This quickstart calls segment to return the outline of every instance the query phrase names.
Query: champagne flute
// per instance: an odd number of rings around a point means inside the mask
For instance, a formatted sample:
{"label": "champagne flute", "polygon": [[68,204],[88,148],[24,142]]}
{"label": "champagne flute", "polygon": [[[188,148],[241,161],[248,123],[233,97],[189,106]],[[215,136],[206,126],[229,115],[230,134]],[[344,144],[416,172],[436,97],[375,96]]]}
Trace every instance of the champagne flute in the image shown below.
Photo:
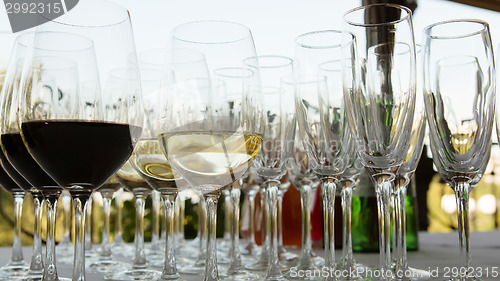
{"label": "champagne flute", "polygon": [[267,238],[269,254],[268,266],[265,280],[286,280],[281,272],[281,267],[278,254],[278,188],[283,177],[286,173],[286,163],[291,156],[296,125],[293,87],[287,87],[289,81],[293,79],[294,75],[293,60],[283,56],[268,55],[253,57],[245,60],[245,63],[254,69],[260,69],[264,99],[265,125],[266,132],[264,133],[262,152],[258,155],[255,163],[256,171],[264,180],[263,186],[266,191],[268,221]]}
{"label": "champagne flute", "polygon": [[[311,233],[311,210],[310,203],[313,196],[314,192],[321,182],[312,168],[310,159],[307,155],[307,152],[301,139],[300,134],[296,134],[294,144],[293,155],[288,167],[288,173],[290,176],[290,180],[299,191],[301,194],[302,218],[302,243],[301,252],[298,263],[295,267],[297,271],[308,272],[313,272],[319,270],[313,259],[313,255]],[[322,278],[316,277],[303,277],[293,276],[291,270],[288,274],[287,278],[291,279],[308,280],[319,280]]]}
{"label": "champagne flute", "polygon": [[[226,223],[229,229],[229,236],[227,242],[229,245],[228,249],[229,255],[229,265],[227,271],[223,273],[223,280],[230,280],[239,281],[248,280],[256,280],[259,276],[246,270],[243,266],[241,258],[239,238],[240,196],[240,189],[249,169],[242,177],[227,188],[227,199],[225,209],[227,217]],[[225,112],[229,116],[240,115],[245,105],[244,97],[241,93],[246,91],[250,84],[252,87],[255,80],[255,73],[251,69],[234,67],[232,68],[224,68],[215,70],[213,76],[222,82],[224,86],[224,103],[218,107]]]}
{"label": "champagne flute", "polygon": [[245,194],[245,197],[248,198],[249,235],[246,243],[243,249],[242,255],[246,256],[250,256],[255,255],[259,251],[259,247],[256,243],[255,236],[255,198],[259,191],[261,182],[257,182],[260,180],[254,176],[255,172],[252,172],[253,168],[252,167],[248,173],[248,180],[243,184],[242,189]]}
{"label": "champagne flute", "polygon": [[424,98],[434,162],[441,174],[455,192],[458,207],[457,212],[459,224],[459,235],[461,259],[460,274],[455,280],[478,280],[470,270],[470,254],[468,208],[469,194],[475,180],[481,177],[486,164],[485,157],[489,155],[491,148],[491,138],[494,120],[495,88],[495,71],[490,33],[488,24],[480,20],[451,20],[432,24],[424,29]]}
{"label": "champagne flute", "polygon": [[390,201],[395,175],[406,157],[412,125],[415,101],[416,80],[415,53],[411,11],[405,7],[393,4],[377,4],[354,8],[344,14],[343,53],[342,65],[344,94],[346,101],[349,124],[355,137],[357,152],[363,164],[367,169],[376,188],[379,215],[380,245],[380,267],[384,281],[392,276],[390,252]]}
{"label": "champagne flute", "polygon": [[327,63],[339,61],[341,57],[342,32],[335,30],[322,30],[306,33],[298,36],[295,41],[295,54],[299,71],[296,101],[299,129],[309,155],[311,155],[312,167],[321,179],[323,210],[325,250],[325,268],[335,269],[334,214],[335,196],[338,182],[350,160],[349,147],[350,138],[345,111],[344,98],[338,87],[340,83],[335,75],[325,75],[321,68]]}
{"label": "champagne flute", "polygon": [[425,280],[430,279],[430,273],[427,271],[408,267],[407,261],[406,242],[406,206],[407,188],[414,174],[420,159],[423,148],[426,126],[426,118],[423,97],[422,93],[417,93],[415,104],[415,111],[407,155],[396,176],[395,182],[394,199],[395,206],[394,206],[396,230],[396,235],[393,239],[397,241],[395,250],[396,256],[395,276],[400,279],[407,280]]}
{"label": "champagne flute", "polygon": [[[339,181],[341,198],[341,203],[343,215],[343,224],[342,255],[336,265],[337,269],[343,272],[357,272],[358,268],[366,268],[366,266],[357,263],[353,256],[352,245],[351,220],[352,204],[352,197],[353,191],[358,181],[359,175],[363,167],[357,155],[354,146],[354,142],[350,141],[350,146],[348,149],[348,157],[349,161],[346,166],[346,168],[341,176]],[[343,92],[341,59],[336,57],[328,61],[321,62],[318,66],[318,74],[326,77],[330,93],[336,93]],[[339,31],[324,31],[324,35],[329,34],[338,40]],[[360,278],[356,274],[350,274],[346,277],[340,277],[349,280],[356,280]]]}

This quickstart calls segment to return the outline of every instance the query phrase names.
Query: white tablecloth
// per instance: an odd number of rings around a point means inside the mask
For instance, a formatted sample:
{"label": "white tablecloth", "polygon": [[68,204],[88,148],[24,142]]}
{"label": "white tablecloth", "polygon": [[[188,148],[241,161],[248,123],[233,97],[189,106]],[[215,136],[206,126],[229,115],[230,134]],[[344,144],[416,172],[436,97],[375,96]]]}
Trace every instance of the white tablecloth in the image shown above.
{"label": "white tablecloth", "polygon": [[[408,261],[410,266],[423,269],[430,269],[434,273],[440,275],[432,280],[447,280],[443,276],[447,273],[451,274],[454,267],[458,267],[460,260],[458,241],[458,235],[456,232],[448,233],[431,233],[421,232],[419,235],[419,251],[408,252]],[[482,270],[483,277],[482,280],[500,280],[500,231],[493,231],[491,232],[475,232],[471,234],[472,261],[471,265],[478,274]],[[355,253],[355,257],[357,261],[368,265],[378,265],[378,253]],[[58,267],[59,276],[64,277],[71,277],[71,266],[60,264]],[[0,264],[4,264],[8,261],[10,254],[10,248],[0,248]],[[104,280],[102,275],[96,274],[87,274],[87,281],[99,281]],[[183,278],[188,281],[197,281],[202,280],[202,277],[196,276],[182,275]],[[26,247],[24,250],[25,260],[29,261],[31,249]],[[316,253],[320,255],[323,253],[321,249],[315,249]],[[340,257],[342,251],[337,251],[336,258]]]}

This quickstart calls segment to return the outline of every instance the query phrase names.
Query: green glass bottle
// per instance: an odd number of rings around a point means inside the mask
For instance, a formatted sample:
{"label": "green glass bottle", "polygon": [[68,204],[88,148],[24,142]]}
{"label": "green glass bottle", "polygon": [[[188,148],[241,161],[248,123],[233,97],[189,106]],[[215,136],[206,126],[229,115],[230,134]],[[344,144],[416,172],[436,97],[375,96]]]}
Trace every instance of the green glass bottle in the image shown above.
{"label": "green glass bottle", "polygon": [[[379,235],[378,222],[377,203],[375,189],[374,185],[367,172],[363,170],[360,176],[358,184],[353,193],[352,210],[352,238],[353,250],[357,252],[379,252]],[[406,240],[407,250],[418,250],[418,208],[417,204],[415,179],[413,178],[409,184],[406,199]]]}

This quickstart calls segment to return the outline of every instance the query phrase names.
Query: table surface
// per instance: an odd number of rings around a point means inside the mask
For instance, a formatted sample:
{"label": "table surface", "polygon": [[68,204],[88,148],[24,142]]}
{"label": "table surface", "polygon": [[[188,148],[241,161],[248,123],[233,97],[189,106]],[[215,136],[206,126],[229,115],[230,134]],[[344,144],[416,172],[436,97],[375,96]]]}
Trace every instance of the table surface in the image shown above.
{"label": "table surface", "polygon": [[[456,232],[446,233],[433,233],[421,232],[419,235],[419,251],[408,252],[408,262],[410,266],[417,268],[431,270],[433,274],[439,274],[430,280],[447,280],[444,277],[446,273],[451,274],[453,268],[458,266],[460,259],[458,243],[458,235]],[[471,265],[477,273],[482,272],[483,276],[480,280],[500,280],[500,231],[492,231],[490,232],[475,232],[471,233],[472,262]],[[375,266],[379,264],[377,253],[355,253],[355,257],[358,262]],[[67,265],[60,263],[58,266],[59,277],[71,277],[71,265]],[[10,253],[10,248],[0,248],[0,264],[5,264],[8,260]],[[98,274],[87,274],[87,280],[92,281],[99,281],[104,280],[102,275]],[[182,277],[187,281],[201,280],[202,278],[198,276],[183,275]],[[29,260],[31,252],[31,248],[24,248],[24,252],[25,260]],[[324,252],[320,249],[316,249],[316,253],[320,255]],[[336,258],[340,257],[341,251],[336,251]]]}

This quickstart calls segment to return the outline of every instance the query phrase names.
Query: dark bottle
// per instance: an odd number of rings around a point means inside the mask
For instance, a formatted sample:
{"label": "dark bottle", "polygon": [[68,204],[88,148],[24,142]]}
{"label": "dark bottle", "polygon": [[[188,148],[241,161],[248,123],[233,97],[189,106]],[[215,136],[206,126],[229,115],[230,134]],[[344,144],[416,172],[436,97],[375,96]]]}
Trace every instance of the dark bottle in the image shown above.
{"label": "dark bottle", "polygon": [[[360,180],[353,193],[352,212],[352,238],[353,250],[357,252],[379,252],[379,237],[378,218],[376,194],[374,185],[367,172],[363,170],[360,176]],[[418,209],[417,204],[415,179],[413,178],[408,186],[406,201],[406,238],[407,250],[418,250]]]}

